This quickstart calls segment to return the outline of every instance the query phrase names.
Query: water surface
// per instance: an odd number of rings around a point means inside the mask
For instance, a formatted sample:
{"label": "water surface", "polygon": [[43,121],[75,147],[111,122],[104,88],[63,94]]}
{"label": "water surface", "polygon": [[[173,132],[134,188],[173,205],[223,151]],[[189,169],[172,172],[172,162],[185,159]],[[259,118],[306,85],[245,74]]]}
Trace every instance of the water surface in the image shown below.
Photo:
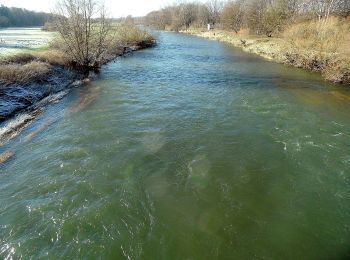
{"label": "water surface", "polygon": [[87,86],[73,90],[58,103],[51,105],[23,132],[0,148],[0,152],[13,151],[13,157],[0,167],[0,258],[41,258],[173,259],[344,259],[349,256],[350,230],[350,91],[324,82],[318,75],[266,61],[224,44],[190,36],[161,32],[158,47],[141,51],[106,66],[96,80]]}

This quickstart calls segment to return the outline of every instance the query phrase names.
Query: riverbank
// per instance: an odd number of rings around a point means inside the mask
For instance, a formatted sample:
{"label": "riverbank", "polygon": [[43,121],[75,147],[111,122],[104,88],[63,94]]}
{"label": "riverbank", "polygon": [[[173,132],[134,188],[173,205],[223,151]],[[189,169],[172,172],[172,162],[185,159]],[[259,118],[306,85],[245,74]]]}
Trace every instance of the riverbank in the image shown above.
{"label": "riverbank", "polygon": [[[71,61],[67,55],[57,50],[51,50],[20,54],[4,58],[1,62],[0,67],[0,122],[24,110],[30,110],[39,102],[48,96],[67,89],[80,86],[91,80],[94,74],[83,71],[73,66]],[[115,48],[115,49],[104,56],[102,64],[106,64],[116,58],[138,50],[151,47],[157,43],[152,39],[147,39],[136,42],[126,43]]]}
{"label": "riverbank", "polygon": [[179,32],[219,41],[231,44],[242,49],[243,51],[256,54],[266,59],[277,62],[321,73],[324,79],[332,82],[350,86],[350,62],[349,57],[345,54],[321,52],[306,48],[301,48],[289,41],[283,38],[277,38],[261,37],[241,34],[237,34],[233,32],[218,30],[207,31],[198,29],[187,29]]}

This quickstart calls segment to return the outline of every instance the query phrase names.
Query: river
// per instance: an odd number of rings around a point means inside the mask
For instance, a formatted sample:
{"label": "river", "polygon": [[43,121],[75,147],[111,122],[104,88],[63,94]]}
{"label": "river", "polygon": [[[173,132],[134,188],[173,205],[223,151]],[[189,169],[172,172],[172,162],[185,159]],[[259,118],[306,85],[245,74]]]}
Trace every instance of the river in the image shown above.
{"label": "river", "polygon": [[185,35],[164,32],[159,34],[159,43],[157,47],[140,51],[105,66],[96,79],[86,86],[74,89],[39,113],[37,119],[10,141],[3,144],[0,153],[11,151],[11,158],[0,167],[0,258],[9,259],[47,258],[124,259],[344,259],[350,254],[350,90],[324,82],[319,75],[267,61],[225,44]]}

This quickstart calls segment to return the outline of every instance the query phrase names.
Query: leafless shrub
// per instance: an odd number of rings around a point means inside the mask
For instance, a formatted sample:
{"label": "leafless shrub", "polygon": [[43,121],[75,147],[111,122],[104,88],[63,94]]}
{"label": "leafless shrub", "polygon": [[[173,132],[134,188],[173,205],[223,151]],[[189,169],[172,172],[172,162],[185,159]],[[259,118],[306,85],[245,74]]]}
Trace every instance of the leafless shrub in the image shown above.
{"label": "leafless shrub", "polygon": [[164,8],[158,11],[155,11],[148,14],[145,19],[146,24],[153,26],[160,29],[167,29],[177,31],[191,27],[203,27],[213,20],[214,12],[216,16],[215,20],[218,21],[219,13],[219,9],[215,9],[216,5],[213,3],[214,9],[210,10],[208,5],[203,4],[194,2],[188,3],[180,2],[182,3],[176,3],[170,6]]}
{"label": "leafless shrub", "polygon": [[213,24],[215,24],[219,22],[220,18],[220,14],[223,9],[224,5],[225,2],[221,0],[208,0],[208,3],[207,1],[206,5],[209,11],[209,22]]}
{"label": "leafless shrub", "polygon": [[144,41],[152,41],[153,39],[152,35],[151,35],[145,31],[140,29],[137,27],[133,25],[122,23],[123,24],[118,24],[114,26],[112,30],[113,34],[113,36],[111,40],[110,41],[111,45],[116,46],[125,46],[129,44],[137,44]]}
{"label": "leafless shrub", "polygon": [[109,21],[106,16],[106,9],[95,0],[58,0],[55,11],[56,18],[54,22],[60,36],[64,43],[64,45],[60,48],[71,57],[72,57],[76,65],[86,69],[97,68],[100,66],[103,55],[107,50],[108,46],[108,36],[111,27]]}
{"label": "leafless shrub", "polygon": [[220,20],[222,24],[224,29],[234,30],[237,34],[238,33],[243,25],[244,12],[243,7],[243,2],[242,0],[240,1],[230,1],[226,3],[221,14]]}

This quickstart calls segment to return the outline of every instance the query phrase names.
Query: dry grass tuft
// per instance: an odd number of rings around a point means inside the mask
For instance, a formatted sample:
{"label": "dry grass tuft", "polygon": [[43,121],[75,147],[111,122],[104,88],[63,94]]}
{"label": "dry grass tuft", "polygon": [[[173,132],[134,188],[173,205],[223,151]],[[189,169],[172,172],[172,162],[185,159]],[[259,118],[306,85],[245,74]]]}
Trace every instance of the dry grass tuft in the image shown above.
{"label": "dry grass tuft", "polygon": [[18,64],[22,64],[30,62],[34,60],[35,60],[35,56],[29,53],[21,53],[11,56],[7,57],[3,57],[0,61],[1,64],[13,64],[11,63]]}
{"label": "dry grass tuft", "polygon": [[292,44],[297,48],[301,48],[315,51],[320,53],[337,54],[350,54],[350,20],[342,19],[334,17],[330,17],[328,20],[314,21],[297,24],[292,26],[286,30],[283,34],[284,39],[288,40]]}
{"label": "dry grass tuft", "polygon": [[36,55],[38,60],[49,64],[55,66],[70,66],[72,62],[72,60],[67,54],[60,50],[56,49],[52,49],[47,51],[41,52]]}
{"label": "dry grass tuft", "polygon": [[68,57],[68,55],[64,52],[60,50],[52,48],[52,49],[45,51],[36,52],[30,53],[24,53],[16,54],[12,56],[4,57],[0,60],[0,66],[5,65],[11,65],[9,64],[16,65],[23,65],[35,61],[47,63],[54,66],[70,66],[72,62],[72,59]]}
{"label": "dry grass tuft", "polygon": [[135,43],[139,43],[145,41],[151,41],[154,39],[153,36],[146,32],[136,27],[136,26],[124,24],[118,24],[115,28],[113,40],[115,46],[120,45],[125,45]]}
{"label": "dry grass tuft", "polygon": [[283,37],[286,41],[286,47],[291,63],[298,66],[309,69],[322,72],[325,78],[331,81],[347,84],[350,84],[350,19],[331,17],[329,19],[325,20],[306,22],[293,25],[283,33]]}
{"label": "dry grass tuft", "polygon": [[28,84],[31,82],[44,80],[51,71],[52,66],[70,66],[72,61],[64,52],[54,49],[49,50],[31,53],[24,53],[18,54],[11,56],[2,58],[0,61],[0,83],[2,86],[12,84]]}
{"label": "dry grass tuft", "polygon": [[37,61],[32,61],[24,65],[18,64],[6,64],[0,65],[0,83],[6,85],[16,83],[23,84],[27,84],[33,81],[38,81],[42,80],[49,74],[51,67],[48,63]]}

